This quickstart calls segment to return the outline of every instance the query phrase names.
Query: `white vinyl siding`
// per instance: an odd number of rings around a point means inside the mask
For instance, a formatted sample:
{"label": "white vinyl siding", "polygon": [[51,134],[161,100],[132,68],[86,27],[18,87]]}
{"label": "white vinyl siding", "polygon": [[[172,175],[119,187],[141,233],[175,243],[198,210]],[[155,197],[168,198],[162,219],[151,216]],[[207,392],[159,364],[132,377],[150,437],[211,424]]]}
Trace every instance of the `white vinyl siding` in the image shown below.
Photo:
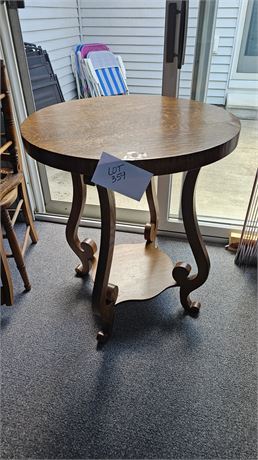
{"label": "white vinyl siding", "polygon": [[215,39],[219,40],[218,45],[217,52],[212,55],[209,79],[207,91],[206,102],[212,104],[220,104],[224,105],[226,101],[226,92],[228,85],[233,53],[233,49],[236,35],[240,4],[240,0],[219,0],[216,23],[215,30]]}
{"label": "white vinyl siding", "polygon": [[[129,89],[131,93],[161,94],[162,82],[165,8],[165,0],[80,0],[81,21],[83,38],[83,42],[102,42],[108,44],[114,53],[120,54],[125,64]],[[24,41],[35,43],[48,51],[54,70],[58,77],[66,100],[76,97],[75,84],[70,62],[70,53],[73,46],[80,41],[79,15],[76,0],[25,0],[25,9],[19,9]],[[241,0],[219,0],[216,23],[215,36],[220,37],[216,53],[212,54],[206,100],[210,104],[225,104],[226,94],[232,59]],[[189,15],[185,62],[180,72],[179,97],[190,98],[197,24],[199,0],[189,0]]]}
{"label": "white vinyl siding", "polygon": [[[127,71],[127,81],[130,93],[161,94],[162,86],[163,57],[165,12],[165,0],[81,0],[81,13],[84,41],[91,42],[102,42],[108,45],[114,53],[121,55]],[[194,50],[196,31],[198,7],[199,0],[190,0],[190,5],[185,65],[181,72],[179,97],[190,97]]]}
{"label": "white vinyl siding", "polygon": [[102,42],[108,45],[113,52],[121,56],[125,65],[127,73],[127,81],[130,93],[161,94],[162,78],[164,33],[165,9],[165,0],[109,0],[107,3],[102,0],[81,0],[81,14],[84,40],[88,42]]}
{"label": "white vinyl siding", "polygon": [[76,0],[25,0],[25,9],[18,9],[23,36],[23,40],[40,46],[48,52],[54,71],[57,75],[65,100],[73,99],[77,96],[75,83],[70,61],[71,48],[80,41],[78,12]]}

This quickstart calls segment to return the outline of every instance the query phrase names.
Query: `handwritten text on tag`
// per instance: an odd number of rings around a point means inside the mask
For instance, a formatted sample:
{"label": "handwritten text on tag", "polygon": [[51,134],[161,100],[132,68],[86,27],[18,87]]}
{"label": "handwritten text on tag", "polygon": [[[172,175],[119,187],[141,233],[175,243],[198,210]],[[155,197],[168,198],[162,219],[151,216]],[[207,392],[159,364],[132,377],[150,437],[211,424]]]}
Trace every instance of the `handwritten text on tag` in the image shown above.
{"label": "handwritten text on tag", "polygon": [[139,201],[147,187],[153,174],[150,173],[141,168],[132,165],[126,161],[124,161],[105,152],[103,152],[93,175],[91,181],[106,188],[116,191],[124,195]]}

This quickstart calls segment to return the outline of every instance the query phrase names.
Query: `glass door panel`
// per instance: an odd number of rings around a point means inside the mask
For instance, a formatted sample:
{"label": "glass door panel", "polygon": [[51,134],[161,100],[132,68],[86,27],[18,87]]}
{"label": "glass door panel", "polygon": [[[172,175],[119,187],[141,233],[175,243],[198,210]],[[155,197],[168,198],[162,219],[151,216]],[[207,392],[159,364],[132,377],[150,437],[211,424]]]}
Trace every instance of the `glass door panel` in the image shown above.
{"label": "glass door panel", "polygon": [[[165,0],[140,0],[136,3],[129,0],[107,2],[103,9],[103,0],[97,0],[86,2],[81,2],[79,17],[77,7],[73,7],[73,2],[64,2],[58,0],[51,6],[45,6],[43,1],[34,6],[28,3],[23,10],[19,11],[21,27],[24,42],[33,42],[48,53],[54,72],[58,78],[65,100],[73,99],[77,97],[74,77],[72,73],[70,56],[72,48],[79,42],[96,43],[105,43],[114,54],[121,56],[127,72],[127,82],[130,94],[161,94],[165,11]],[[47,167],[40,166],[40,171],[47,213],[68,214],[72,199],[72,184],[70,175],[66,172]],[[118,219],[145,223],[148,206],[145,195],[139,203],[122,195],[116,194],[117,211]],[[85,216],[99,217],[99,203],[96,188],[89,186],[87,192],[87,206]],[[81,18],[81,30],[77,27]],[[55,23],[56,19],[59,28]]]}
{"label": "glass door panel", "polygon": [[[209,69],[205,93],[203,98],[204,102],[221,106],[241,119],[241,131],[238,145],[234,152],[222,160],[203,168],[199,176],[196,189],[196,206],[199,222],[212,224],[214,228],[226,225],[240,226],[244,220],[257,166],[258,139],[257,120],[257,87],[251,79],[237,80],[231,70],[234,66],[234,62],[241,62],[243,47],[233,47],[234,41],[245,42],[245,55],[249,48],[252,49],[253,59],[257,61],[257,50],[254,45],[252,39],[255,33],[253,26],[256,19],[251,16],[255,11],[256,2],[250,1],[245,9],[240,1],[235,3],[232,9],[232,2],[219,0],[214,19],[214,36],[211,48],[210,61],[206,61]],[[175,174],[171,181],[170,203],[168,216],[168,221],[174,221],[177,216],[180,221],[180,200],[183,174]],[[247,32],[244,26],[247,20],[250,27]],[[246,73],[251,71],[246,68]],[[257,72],[254,77],[258,77]]]}
{"label": "glass door panel", "polygon": [[[45,169],[47,176],[45,186],[44,185],[47,211],[56,214],[64,213],[65,214],[69,211],[72,201],[72,193],[73,195],[71,174],[67,172],[58,170],[47,166]],[[132,221],[142,224],[145,224],[148,219],[148,205],[145,193],[139,202],[115,192],[115,198],[118,211],[117,214],[117,220],[128,223]],[[91,218],[99,218],[99,200],[96,186],[87,186],[87,194],[85,212],[85,216]],[[157,188],[157,178],[155,178],[155,183]],[[44,172],[42,170],[42,177],[44,176]]]}
{"label": "glass door panel", "polygon": [[[238,149],[227,158],[217,164],[203,168],[197,186],[197,207],[199,218],[214,223],[243,219],[255,168],[255,152],[257,141],[255,116],[257,112],[253,106],[257,92],[255,82],[246,77],[244,83],[234,77],[231,68],[236,72],[237,66],[241,61],[242,52],[256,59],[257,50],[254,44],[255,30],[255,6],[257,2],[246,2],[226,0],[211,0],[207,3],[196,0],[188,0],[189,12],[184,64],[178,74],[177,95],[183,98],[195,98],[211,104],[221,105],[242,118],[242,129]],[[164,28],[166,17],[166,0],[141,0],[132,7],[130,0],[117,1],[117,8],[107,6],[103,9],[99,0],[82,3],[81,15],[83,19],[82,32],[82,40],[90,43],[97,42],[106,43],[114,53],[122,57],[127,73],[127,82],[131,94],[161,94],[163,77]],[[48,52],[54,71],[59,79],[66,100],[76,97],[75,83],[71,73],[70,58],[71,47],[81,40],[77,28],[76,11],[70,6],[66,5],[65,16],[76,18],[63,25],[70,38],[62,33],[62,44],[56,36],[56,32],[49,21],[49,13],[45,7],[28,6],[21,14],[21,26],[24,41],[35,42]],[[71,176],[65,172],[42,167],[41,177],[43,185],[47,212],[68,214],[72,199]],[[173,176],[170,186],[159,187],[163,195],[159,196],[162,211],[161,222],[166,222],[166,229],[173,229],[173,225],[169,227],[171,218],[180,222],[180,200],[183,174]],[[145,195],[139,203],[117,194],[118,220],[146,223],[147,205]],[[87,206],[86,215],[92,217],[99,215],[98,199],[95,187],[88,187]],[[53,17],[59,17],[61,9],[53,5],[52,9]],[[198,70],[198,63],[202,62],[202,68]],[[257,74],[253,74],[253,80],[257,79]],[[169,196],[168,205],[164,208]],[[240,44],[234,47],[235,42]]]}
{"label": "glass door panel", "polygon": [[237,68],[237,72],[242,73],[258,73],[258,9],[258,4],[257,0],[251,0],[248,5],[246,13],[245,23],[242,37]]}
{"label": "glass door panel", "polygon": [[[207,166],[202,169],[198,178],[196,194],[196,207],[198,216],[200,220],[230,224],[244,220],[257,165],[258,140],[257,129],[257,120],[241,120],[241,131],[238,145],[234,152],[219,162]],[[172,218],[180,217],[180,205],[181,189],[183,181],[183,173],[173,174],[169,216]]]}
{"label": "glass door panel", "polygon": [[245,216],[257,165],[258,138],[257,133],[257,122],[254,120],[241,120],[241,132],[238,146],[233,153],[219,162],[208,166],[202,169],[198,182],[197,197],[197,210],[198,216],[214,222],[219,221],[227,223],[232,223],[232,221],[243,221]]}

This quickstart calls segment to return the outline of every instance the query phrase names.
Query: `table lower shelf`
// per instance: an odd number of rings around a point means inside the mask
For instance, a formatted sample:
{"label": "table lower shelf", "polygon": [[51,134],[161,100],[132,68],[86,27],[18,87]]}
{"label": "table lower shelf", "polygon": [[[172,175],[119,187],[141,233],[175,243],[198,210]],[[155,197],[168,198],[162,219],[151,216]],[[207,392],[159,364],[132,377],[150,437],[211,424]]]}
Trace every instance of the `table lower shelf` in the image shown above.
{"label": "table lower shelf", "polygon": [[[152,244],[140,243],[142,244],[124,244],[116,245],[114,249],[113,259],[109,279],[109,283],[118,286],[119,292],[116,304],[131,300],[146,300],[154,297],[166,289],[175,286],[176,282],[172,276],[172,271],[174,267],[170,257]],[[94,282],[97,268],[98,253],[96,253],[93,260],[92,268],[90,274]]]}

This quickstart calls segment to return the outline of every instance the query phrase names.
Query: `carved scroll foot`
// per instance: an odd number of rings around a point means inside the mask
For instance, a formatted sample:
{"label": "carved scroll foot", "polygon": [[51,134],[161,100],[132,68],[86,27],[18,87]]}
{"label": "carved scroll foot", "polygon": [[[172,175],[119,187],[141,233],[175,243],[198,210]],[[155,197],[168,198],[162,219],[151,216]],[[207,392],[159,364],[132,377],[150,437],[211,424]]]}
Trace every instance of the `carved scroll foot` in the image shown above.
{"label": "carved scroll foot", "polygon": [[80,243],[80,246],[83,252],[84,252],[84,256],[86,260],[86,264],[85,262],[78,265],[75,269],[77,276],[82,277],[88,274],[90,268],[89,263],[89,261],[93,259],[94,255],[97,251],[97,246],[93,239],[87,238]]}
{"label": "carved scroll foot", "polygon": [[200,302],[194,301],[190,299],[189,295],[192,289],[191,284],[191,280],[189,276],[191,269],[190,265],[182,262],[178,262],[175,266],[172,273],[175,280],[180,287],[180,300],[182,305],[186,312],[193,316],[198,316],[201,305]]}
{"label": "carved scroll foot", "polygon": [[84,208],[86,197],[86,186],[84,183],[83,176],[78,174],[72,174],[73,190],[73,197],[72,206],[66,229],[66,238],[68,243],[74,252],[79,258],[81,262],[75,269],[77,276],[83,276],[87,275],[90,269],[90,263],[97,249],[96,243],[90,239],[86,239],[81,242],[78,236],[78,230],[81,216]]}
{"label": "carved scroll foot", "polygon": [[158,227],[158,216],[159,218],[158,202],[155,187],[154,178],[152,178],[147,188],[146,193],[150,214],[150,223],[146,223],[144,233],[144,237],[148,244],[149,243],[154,242],[156,238]]}
{"label": "carved scroll foot", "polygon": [[182,262],[178,262],[173,269],[173,277],[180,287],[180,297],[181,303],[186,312],[194,316],[195,316],[199,313],[200,303],[190,299],[189,294],[203,284],[206,280],[208,276],[210,267],[209,257],[206,249],[199,229],[195,208],[195,186],[199,171],[199,169],[188,171],[185,177],[182,193],[182,199],[181,203],[182,207],[182,213],[184,225],[187,237],[197,264],[198,273],[190,276],[191,266],[188,264]]}

